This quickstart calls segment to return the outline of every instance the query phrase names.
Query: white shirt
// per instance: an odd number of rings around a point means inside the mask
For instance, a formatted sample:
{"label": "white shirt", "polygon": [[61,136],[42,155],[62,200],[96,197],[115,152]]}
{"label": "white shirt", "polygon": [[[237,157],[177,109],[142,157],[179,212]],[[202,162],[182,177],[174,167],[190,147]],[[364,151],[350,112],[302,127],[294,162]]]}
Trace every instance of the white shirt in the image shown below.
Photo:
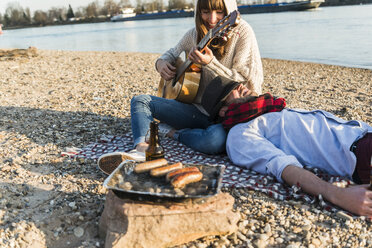
{"label": "white shirt", "polygon": [[289,109],[285,109],[280,112],[267,113],[254,119],[249,122],[236,125],[230,131],[228,135],[226,147],[228,155],[232,162],[237,165],[256,171],[262,174],[268,174],[275,177],[278,181],[283,182],[281,176],[282,172],[286,166],[291,165],[301,167],[306,166],[318,168],[332,175],[346,176],[350,179],[355,169],[356,163],[356,159],[355,154],[349,150],[353,142],[361,138],[368,132],[372,132],[372,127],[366,123],[359,121],[345,121],[327,112],[319,110],[311,111]]}

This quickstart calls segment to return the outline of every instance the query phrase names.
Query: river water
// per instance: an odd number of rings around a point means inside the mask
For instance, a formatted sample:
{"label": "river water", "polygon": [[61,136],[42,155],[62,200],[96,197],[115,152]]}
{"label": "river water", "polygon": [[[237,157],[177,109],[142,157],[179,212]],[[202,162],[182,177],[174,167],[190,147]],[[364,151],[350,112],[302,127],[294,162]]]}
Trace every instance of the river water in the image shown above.
{"label": "river water", "polygon": [[[256,35],[262,57],[330,64],[372,69],[372,4],[368,5],[362,5],[331,7],[325,7],[307,11],[257,14],[245,14],[241,17],[252,26]],[[175,19],[149,20],[113,23],[109,22],[92,24],[81,24],[10,30],[5,30],[4,34],[0,36],[0,48],[26,48],[33,45],[39,49],[82,51],[120,51],[139,52],[162,53],[169,48],[175,45],[185,32],[194,25],[193,18],[177,18]]]}

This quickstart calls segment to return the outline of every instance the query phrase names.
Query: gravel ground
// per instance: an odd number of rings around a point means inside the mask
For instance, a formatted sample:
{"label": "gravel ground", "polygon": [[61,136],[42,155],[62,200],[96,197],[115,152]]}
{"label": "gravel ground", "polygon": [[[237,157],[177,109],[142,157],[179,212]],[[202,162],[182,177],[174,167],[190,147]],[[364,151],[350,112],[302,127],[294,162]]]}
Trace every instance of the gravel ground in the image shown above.
{"label": "gravel ground", "polygon": [[[98,237],[98,221],[104,205],[106,190],[102,185],[105,176],[98,169],[94,161],[82,161],[60,156],[69,147],[83,147],[103,135],[126,133],[130,128],[130,100],[133,95],[155,93],[159,78],[154,68],[154,62],[158,54],[111,52],[87,52],[37,51],[37,57],[0,57],[0,150],[0,247],[103,247],[104,241]],[[208,237],[179,247],[372,247],[372,223],[364,218],[351,218],[328,212],[302,202],[281,202],[259,193],[241,189],[223,189],[232,193],[236,200],[236,209],[242,216],[237,233],[224,237]],[[360,119],[372,125],[372,70],[270,59],[263,59],[265,78],[264,91],[286,98],[288,106],[309,109],[321,108],[345,119]]]}

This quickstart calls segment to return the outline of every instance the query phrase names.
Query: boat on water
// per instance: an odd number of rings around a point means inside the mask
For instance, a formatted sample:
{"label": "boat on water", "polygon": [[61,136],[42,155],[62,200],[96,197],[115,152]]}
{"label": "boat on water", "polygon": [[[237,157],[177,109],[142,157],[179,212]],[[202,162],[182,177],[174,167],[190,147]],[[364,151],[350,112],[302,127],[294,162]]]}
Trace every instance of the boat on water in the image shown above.
{"label": "boat on water", "polygon": [[[239,5],[238,9],[241,14],[269,13],[272,12],[295,11],[299,11],[311,9],[318,8],[320,4],[326,0],[298,0],[290,2],[279,2],[275,1],[265,2],[263,0],[261,4],[249,4]],[[134,9],[131,8],[132,12],[128,12],[113,16],[111,19],[112,22],[125,21],[144,20],[155,19],[176,18],[189,17],[193,17],[194,13],[193,9],[172,10],[168,11],[159,12],[143,13],[134,13]]]}
{"label": "boat on water", "polygon": [[110,20],[114,22],[117,21],[127,18],[133,17],[137,15],[136,14],[134,11],[136,9],[132,8],[123,8],[122,10],[121,8],[121,13],[116,15],[112,17],[111,18]]}
{"label": "boat on water", "polygon": [[191,9],[184,9],[180,10],[173,10],[161,12],[157,12],[157,11],[149,13],[139,13],[129,17],[115,16],[111,18],[111,21],[115,22],[120,21],[125,21],[142,20],[157,19],[174,18],[193,17],[194,13],[195,12]]}
{"label": "boat on water", "polygon": [[238,6],[238,9],[241,14],[268,13],[274,12],[295,11],[300,11],[318,8],[320,4],[324,2],[324,0],[307,0],[303,1],[299,0],[301,1],[285,2],[264,3],[262,4],[254,4],[242,5]]}

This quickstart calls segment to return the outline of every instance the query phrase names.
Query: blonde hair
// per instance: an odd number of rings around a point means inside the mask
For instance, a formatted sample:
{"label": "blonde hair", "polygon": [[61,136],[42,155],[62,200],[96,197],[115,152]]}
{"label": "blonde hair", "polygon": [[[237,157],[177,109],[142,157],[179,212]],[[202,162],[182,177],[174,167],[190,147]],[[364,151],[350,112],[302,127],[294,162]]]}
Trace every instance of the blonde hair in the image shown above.
{"label": "blonde hair", "polygon": [[[208,30],[206,26],[205,26],[201,16],[201,10],[205,9],[212,10],[220,10],[224,11],[225,17],[227,14],[227,9],[225,5],[224,0],[198,0],[195,19],[195,23],[197,32],[197,43],[199,43],[206,34],[207,34]],[[215,43],[210,47],[216,57],[219,59],[225,54],[225,47],[228,43],[228,41],[219,40],[216,45]]]}

